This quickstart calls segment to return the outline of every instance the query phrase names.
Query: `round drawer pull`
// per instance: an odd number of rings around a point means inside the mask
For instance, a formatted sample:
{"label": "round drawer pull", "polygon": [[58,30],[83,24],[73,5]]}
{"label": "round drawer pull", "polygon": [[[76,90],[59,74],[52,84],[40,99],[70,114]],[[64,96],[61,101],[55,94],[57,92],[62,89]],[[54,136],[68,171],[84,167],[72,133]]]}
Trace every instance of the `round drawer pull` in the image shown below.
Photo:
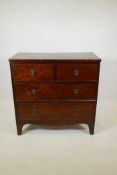
{"label": "round drawer pull", "polygon": [[34,115],[38,114],[38,110],[34,108],[34,109],[31,110],[31,114]]}
{"label": "round drawer pull", "polygon": [[75,69],[74,72],[74,76],[79,76],[80,72],[78,69]]}
{"label": "round drawer pull", "polygon": [[78,110],[80,109],[73,109],[72,112],[74,115],[74,116],[78,116],[80,111]]}
{"label": "round drawer pull", "polygon": [[79,93],[79,89],[78,88],[74,88],[73,91],[74,94],[78,94]]}
{"label": "round drawer pull", "polygon": [[32,89],[32,94],[35,95],[36,95],[37,91],[36,89]]}
{"label": "round drawer pull", "polygon": [[72,111],[75,113],[79,113],[79,109],[73,109]]}
{"label": "round drawer pull", "polygon": [[35,69],[33,68],[30,70],[31,76],[34,76],[35,74]]}

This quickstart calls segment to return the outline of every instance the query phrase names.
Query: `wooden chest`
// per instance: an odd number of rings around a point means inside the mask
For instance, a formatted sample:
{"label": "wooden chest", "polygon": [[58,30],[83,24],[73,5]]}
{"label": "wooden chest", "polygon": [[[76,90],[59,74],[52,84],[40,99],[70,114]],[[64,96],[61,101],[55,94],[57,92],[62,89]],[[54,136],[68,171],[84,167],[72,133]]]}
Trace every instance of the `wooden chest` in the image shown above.
{"label": "wooden chest", "polygon": [[89,126],[90,134],[94,134],[94,129],[96,110],[98,87],[99,76],[100,62],[101,60],[94,53],[90,52],[86,53],[18,53],[13,57],[9,59],[10,63],[12,83],[15,109],[17,130],[18,135],[22,135],[22,128],[24,124],[63,125],[84,123]]}

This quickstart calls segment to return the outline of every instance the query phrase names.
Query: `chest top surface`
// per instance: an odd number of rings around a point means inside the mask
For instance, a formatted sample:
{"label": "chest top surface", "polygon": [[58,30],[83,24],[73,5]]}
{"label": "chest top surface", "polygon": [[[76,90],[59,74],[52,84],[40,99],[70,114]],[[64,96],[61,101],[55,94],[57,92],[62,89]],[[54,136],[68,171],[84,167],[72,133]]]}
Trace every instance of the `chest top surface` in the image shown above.
{"label": "chest top surface", "polygon": [[25,53],[21,52],[23,53],[18,53],[9,59],[9,61],[15,62],[24,61],[32,61],[49,62],[53,62],[60,61],[64,62],[69,61],[67,62],[76,61],[93,62],[99,62],[102,60],[92,52],[86,52],[70,53]]}

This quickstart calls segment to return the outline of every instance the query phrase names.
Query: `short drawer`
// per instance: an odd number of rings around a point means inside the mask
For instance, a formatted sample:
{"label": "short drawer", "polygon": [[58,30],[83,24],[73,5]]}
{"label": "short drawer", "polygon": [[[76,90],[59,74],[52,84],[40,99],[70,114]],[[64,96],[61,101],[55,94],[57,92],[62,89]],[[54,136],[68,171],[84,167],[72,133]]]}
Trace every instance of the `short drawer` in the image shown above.
{"label": "short drawer", "polygon": [[57,67],[57,79],[60,80],[98,80],[98,69],[99,65],[97,64],[81,64],[75,63],[77,64],[58,64]]}
{"label": "short drawer", "polygon": [[14,81],[23,81],[38,80],[52,80],[54,78],[53,65],[51,64],[12,64],[12,77]]}
{"label": "short drawer", "polygon": [[15,83],[14,86],[14,91],[16,100],[30,101],[31,100],[51,100],[55,99],[64,100],[69,99],[82,100],[86,99],[87,100],[95,100],[97,95],[97,83],[91,82],[93,83],[84,82],[82,83],[63,83],[65,84],[57,83]]}
{"label": "short drawer", "polygon": [[94,118],[95,104],[94,102],[84,102],[80,103],[18,103],[17,106],[17,115],[19,120],[27,120],[38,121],[38,120],[42,121],[47,120],[45,121],[60,120],[77,120],[84,119],[91,120]]}

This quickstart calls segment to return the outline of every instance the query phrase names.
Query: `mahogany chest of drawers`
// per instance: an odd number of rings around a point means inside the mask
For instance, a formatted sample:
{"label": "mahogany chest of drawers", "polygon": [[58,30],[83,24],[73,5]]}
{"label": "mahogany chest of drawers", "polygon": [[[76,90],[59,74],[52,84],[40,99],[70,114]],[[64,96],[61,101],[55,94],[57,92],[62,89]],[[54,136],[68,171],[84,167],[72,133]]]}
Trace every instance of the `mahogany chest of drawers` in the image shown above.
{"label": "mahogany chest of drawers", "polygon": [[83,123],[89,125],[90,134],[94,134],[94,130],[96,109],[98,89],[100,62],[101,60],[94,53],[90,52],[86,53],[24,53],[18,53],[13,57],[9,59],[10,63],[12,83],[15,109],[17,130],[18,135],[22,135],[22,129],[23,125],[28,124],[51,125],[63,125],[76,124]]}

